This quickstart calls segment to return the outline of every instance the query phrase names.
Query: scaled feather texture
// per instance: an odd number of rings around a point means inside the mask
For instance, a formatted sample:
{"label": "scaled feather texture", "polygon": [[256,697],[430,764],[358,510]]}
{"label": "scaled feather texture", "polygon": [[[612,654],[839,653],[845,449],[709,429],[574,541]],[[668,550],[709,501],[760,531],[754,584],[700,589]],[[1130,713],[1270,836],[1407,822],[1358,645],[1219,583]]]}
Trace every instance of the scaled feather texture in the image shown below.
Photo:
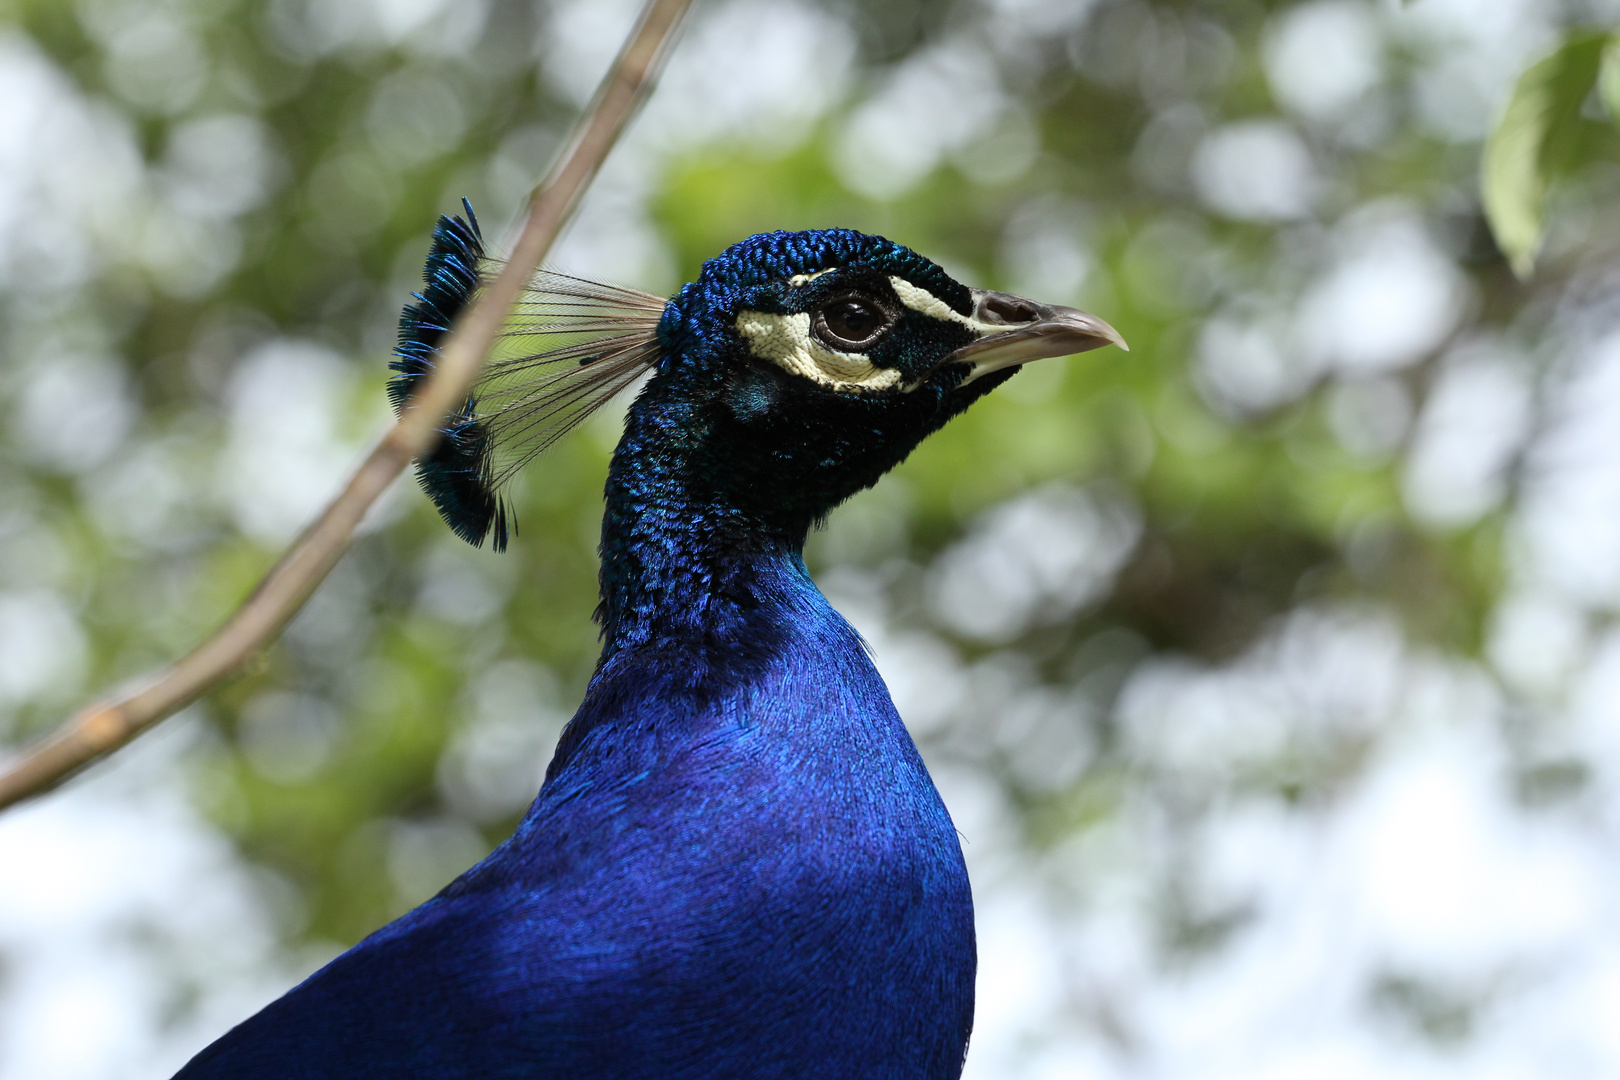
{"label": "scaled feather texture", "polygon": [[[445,430],[443,444],[418,465],[422,485],[459,536],[505,546],[511,523],[497,490],[509,475],[615,392],[652,370],[631,406],[608,475],[600,555],[602,657],[528,812],[510,839],[426,903],[374,933],[200,1053],[179,1075],[186,1080],[404,1080],[408,1078],[623,1080],[953,1080],[960,1075],[972,1022],[976,957],[970,889],[955,828],[860,638],[814,586],[801,556],[806,533],[841,501],[875,482],[925,438],[1017,370],[958,358],[996,345],[1008,311],[1035,311],[1027,302],[967,289],[927,259],[885,239],[837,229],[757,235],[726,250],[668,301],[549,274],[538,279],[539,297],[517,313],[511,343]],[[437,343],[478,286],[484,246],[469,206],[466,219],[440,219],[422,291],[404,313],[390,394],[400,408],[435,360]],[[864,386],[806,376],[803,356],[898,373]],[[1033,323],[1022,325],[1018,357],[1027,358]],[[744,337],[738,324],[781,330]]]}

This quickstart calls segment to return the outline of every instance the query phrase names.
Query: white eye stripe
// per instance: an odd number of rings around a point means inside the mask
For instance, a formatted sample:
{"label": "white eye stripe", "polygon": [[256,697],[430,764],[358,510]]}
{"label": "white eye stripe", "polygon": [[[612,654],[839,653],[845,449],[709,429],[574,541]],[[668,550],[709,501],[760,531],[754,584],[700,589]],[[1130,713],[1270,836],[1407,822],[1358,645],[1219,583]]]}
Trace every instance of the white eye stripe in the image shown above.
{"label": "white eye stripe", "polygon": [[898,276],[890,276],[889,281],[896,295],[905,306],[917,312],[939,320],[955,322],[972,330],[976,335],[983,336],[1008,330],[1007,326],[984,322],[972,317],[962,315],[933,294]]}
{"label": "white eye stripe", "polygon": [[781,314],[741,311],[736,320],[737,331],[748,341],[753,355],[776,364],[784,370],[834,390],[849,392],[889,389],[900,381],[898,369],[876,367],[863,355],[829,349],[810,335],[811,316],[807,313]]}

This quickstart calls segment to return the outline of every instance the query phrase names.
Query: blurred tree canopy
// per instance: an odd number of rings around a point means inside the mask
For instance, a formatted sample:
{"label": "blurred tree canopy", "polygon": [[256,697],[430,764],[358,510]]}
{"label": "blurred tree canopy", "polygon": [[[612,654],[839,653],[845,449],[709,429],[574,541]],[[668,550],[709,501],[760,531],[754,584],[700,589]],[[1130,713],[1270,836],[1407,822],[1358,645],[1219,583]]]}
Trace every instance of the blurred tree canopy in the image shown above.
{"label": "blurred tree canopy", "polygon": [[[1613,12],[1599,3],[1174,0],[717,0],[699,6],[668,73],[553,263],[668,293],[723,247],[758,230],[838,225],[882,233],[931,256],[963,281],[1090,309],[1120,329],[1133,348],[1032,366],[837,514],[810,543],[811,570],[871,643],[969,841],[981,891],[1015,873],[982,848],[1017,848],[1064,911],[1106,910],[1098,882],[1126,880],[1157,966],[1179,970],[1236,942],[1267,912],[1262,894],[1209,886],[1197,854],[1220,807],[1259,807],[1326,820],[1409,727],[1458,710],[1487,719],[1510,806],[1579,805],[1606,767],[1565,736],[1572,679],[1620,601],[1615,540],[1602,497],[1580,518],[1559,467],[1589,447],[1545,440],[1611,398],[1577,360],[1614,306],[1614,136],[1589,113]],[[174,656],[210,629],[336,485],[386,415],[382,390],[397,312],[416,286],[432,220],[470,196],[492,238],[511,220],[630,23],[628,3],[397,0],[6,0],[0,7],[0,215],[0,424],[0,739],[21,744],[84,696]],[[504,556],[465,548],[405,484],[260,669],[187,712],[182,770],[192,802],[262,871],[285,945],[330,954],[429,896],[511,831],[592,668],[599,493],[617,419],[591,423],[532,467],[515,492],[519,538]],[[1574,123],[1603,127],[1550,186],[1509,146],[1516,258],[1541,253],[1538,274],[1520,281],[1491,238],[1477,184],[1485,133],[1519,71],[1568,33],[1578,44]],[[1374,957],[1354,998],[1422,1041],[1462,1040],[1497,985]],[[1151,1044],[1150,1021],[1106,1008],[1110,974],[1090,973],[1052,1000],[1101,1047]]]}

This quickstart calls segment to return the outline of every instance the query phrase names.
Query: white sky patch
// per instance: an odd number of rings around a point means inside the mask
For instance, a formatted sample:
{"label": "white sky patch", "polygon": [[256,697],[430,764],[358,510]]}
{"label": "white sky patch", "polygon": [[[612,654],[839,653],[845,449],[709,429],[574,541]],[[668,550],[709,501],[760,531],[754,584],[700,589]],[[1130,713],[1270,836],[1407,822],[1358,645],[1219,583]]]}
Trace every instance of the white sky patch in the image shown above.
{"label": "white sky patch", "polygon": [[[360,451],[367,425],[350,425],[349,400],[353,392],[356,373],[341,357],[313,343],[279,339],[260,348],[242,360],[230,387],[230,438],[220,463],[219,479],[241,530],[258,540],[278,544],[290,540],[338,488]],[[379,395],[375,410],[380,423],[384,406]]]}
{"label": "white sky patch", "polygon": [[221,219],[237,216],[261,204],[283,172],[282,162],[273,147],[267,127],[255,116],[235,113],[220,113],[176,124],[168,137],[164,160],[158,178],[167,201],[180,215]]}
{"label": "white sky patch", "polygon": [[401,170],[411,168],[453,150],[460,141],[467,123],[466,110],[452,82],[436,74],[408,68],[380,79],[372,95],[364,124],[372,146],[387,165]]}
{"label": "white sky patch", "polygon": [[995,186],[1007,183],[1024,175],[1036,161],[1042,148],[1041,131],[1028,110],[1009,103],[990,126],[952,153],[952,162],[970,181],[985,186]]}
{"label": "white sky patch", "polygon": [[383,839],[388,876],[394,888],[394,909],[401,914],[428,900],[445,885],[489,853],[490,847],[478,831],[466,822],[449,817],[434,819],[395,819],[387,822]]}
{"label": "white sky patch", "polygon": [[438,789],[457,812],[474,821],[493,822],[525,808],[536,796],[547,764],[572,707],[563,704],[557,678],[548,668],[528,660],[508,659],[494,664],[466,688],[459,711],[461,718],[447,752],[439,759],[436,777]]}
{"label": "white sky patch", "polygon": [[[666,151],[685,149],[708,140],[734,138],[755,147],[794,146],[812,121],[840,99],[848,81],[854,57],[855,41],[847,26],[818,7],[794,0],[732,0],[700,8],[686,27],[642,119],[631,129],[625,145],[654,146]],[[582,106],[590,99],[636,15],[639,5],[615,0],[576,0],[553,6],[543,71],[547,79]]]}
{"label": "white sky patch", "polygon": [[[8,708],[22,702],[39,699],[53,701],[68,700],[78,694],[83,680],[88,653],[88,641],[75,614],[58,592],[36,588],[11,592],[0,592],[0,708]],[[0,713],[0,731],[4,731],[9,718]]]}
{"label": "white sky patch", "polygon": [[[663,238],[646,208],[671,159],[712,142],[733,142],[763,152],[794,147],[820,116],[844,97],[854,63],[855,37],[844,22],[817,6],[793,0],[733,0],[696,10],[647,105],[603,167],[549,259],[583,276],[635,284],[665,295],[680,283]],[[614,0],[577,0],[554,6],[545,40],[544,75],[582,105],[590,98],[634,18],[638,5]],[[536,176],[530,167],[500,184],[504,202],[486,214],[485,233],[500,249],[503,221],[513,218]],[[549,160],[549,146],[535,156],[540,168]]]}
{"label": "white sky patch", "polygon": [[[20,291],[56,294],[82,284],[109,252],[96,250],[98,241],[116,250],[131,221],[141,219],[142,157],[129,121],[105,106],[88,100],[29,40],[0,31],[0,97],[7,105],[0,113],[0,284]],[[124,236],[122,246],[133,248],[138,241]]]}
{"label": "white sky patch", "polygon": [[1574,679],[1564,685],[1569,693],[1570,743],[1595,769],[1603,782],[1601,788],[1605,797],[1599,805],[1611,828],[1620,823],[1620,630],[1610,628],[1591,646],[1589,661]]}
{"label": "white sky patch", "polygon": [[156,5],[122,5],[102,4],[85,6],[98,13],[86,20],[87,27],[99,36],[105,52],[103,68],[108,84],[127,102],[145,112],[161,115],[178,115],[199,98],[210,74],[208,59],[193,27],[172,7]]}
{"label": "white sky patch", "polygon": [[1522,589],[1503,598],[1493,613],[1486,645],[1486,654],[1504,681],[1520,693],[1555,703],[1568,686],[1578,664],[1587,658],[1589,644],[1587,614],[1567,597],[1548,589]]}
{"label": "white sky patch", "polygon": [[1198,386],[1205,399],[1220,412],[1229,415],[1264,411],[1296,398],[1309,387],[1319,372],[1314,360],[1291,346],[1285,316],[1278,310],[1255,311],[1235,311],[1218,314],[1205,323],[1197,341],[1195,374]]}
{"label": "white sky patch", "polygon": [[32,458],[69,472],[85,473],[105,462],[124,442],[139,412],[130,394],[124,365],[114,357],[68,352],[59,341],[39,350],[26,376],[14,372],[13,379],[24,384],[15,418],[24,448]]}
{"label": "white sky patch", "polygon": [[1557,823],[1516,814],[1501,787],[1507,779],[1500,743],[1481,726],[1465,724],[1428,734],[1417,745],[1374,770],[1356,799],[1345,807],[1343,843],[1355,869],[1344,884],[1361,908],[1362,930],[1379,942],[1379,958],[1394,968],[1446,980],[1481,980],[1504,971],[1514,962],[1578,946],[1584,927],[1596,916],[1597,880],[1581,858],[1576,838]]}
{"label": "white sky patch", "polygon": [[1578,351],[1562,378],[1550,389],[1546,430],[1527,454],[1521,506],[1515,528],[1524,547],[1526,575],[1532,580],[1548,583],[1592,608],[1620,608],[1620,331],[1614,331]]}
{"label": "white sky patch", "polygon": [[1049,302],[1074,303],[1094,269],[1095,263],[1088,241],[1087,214],[1083,205],[1047,198],[1033,200],[1009,217],[998,252],[997,270],[1004,287],[1017,294]]}
{"label": "white sky patch", "polygon": [[1454,526],[1467,525],[1499,504],[1507,493],[1507,472],[1530,430],[1533,402],[1529,368],[1502,348],[1486,341],[1456,351],[1443,369],[1428,394],[1404,475],[1404,493],[1408,507],[1418,519],[1437,525]]}
{"label": "white sky patch", "polygon": [[[0,1076],[84,1080],[164,1080],[194,1052],[290,986],[309,970],[308,959],[278,953],[281,919],[298,919],[290,886],[267,887],[271,879],[241,862],[230,839],[189,805],[183,758],[198,732],[182,715],[84,778],[0,818],[0,958],[8,975],[0,989]],[[294,906],[281,912],[268,900],[274,895]]]}
{"label": "white sky patch", "polygon": [[634,22],[639,6],[634,0],[576,0],[549,7],[546,31],[540,36],[539,45],[544,50],[542,70],[547,81],[582,106],[588,102]]}
{"label": "white sky patch", "polygon": [[284,49],[307,61],[339,51],[358,49],[398,48],[429,57],[464,53],[482,33],[488,7],[486,0],[281,0],[269,6],[266,26]]}
{"label": "white sky patch", "polygon": [[1281,221],[1308,217],[1320,182],[1308,149],[1295,130],[1281,121],[1257,120],[1230,124],[1209,134],[1193,153],[1192,170],[1195,187],[1207,205],[1224,216],[1243,220]]}
{"label": "white sky patch", "polygon": [[833,161],[843,182],[855,191],[875,199],[892,198],[904,193],[934,170],[944,157],[963,148],[992,130],[1008,106],[992,57],[978,44],[957,39],[923,51],[897,68],[878,92],[854,110],[836,142]]}
{"label": "white sky patch", "polygon": [[1370,5],[1360,0],[1320,0],[1287,10],[1270,20],[1263,51],[1264,66],[1275,97],[1288,108],[1312,120],[1337,120],[1382,80],[1383,70],[1383,45],[1378,21]]}
{"label": "white sky patch", "polygon": [[1425,0],[1421,3],[1385,6],[1387,22],[1394,36],[1410,51],[1427,59],[1413,74],[1414,102],[1423,121],[1437,133],[1461,143],[1483,138],[1493,115],[1514,80],[1535,55],[1550,47],[1556,30],[1557,7],[1534,0]]}
{"label": "white sky patch", "polygon": [[1051,37],[1081,30],[1098,0],[982,0],[981,5],[987,12],[986,29],[1001,47],[1027,47],[1031,38]]}
{"label": "white sky patch", "polygon": [[900,381],[900,371],[894,368],[879,368],[863,355],[829,349],[810,336],[810,314],[772,314],[744,311],[738,314],[736,326],[739,332],[748,341],[753,355],[776,364],[789,373],[812,381],[832,390],[850,392],[889,389]]}
{"label": "white sky patch", "polygon": [[717,139],[735,139],[757,153],[794,147],[807,136],[813,122],[843,98],[851,78],[856,46],[850,28],[819,5],[793,0],[730,0],[699,11],[674,53],[647,110],[646,128],[667,147],[686,146]]}
{"label": "white sky patch", "polygon": [[208,474],[213,465],[215,431],[192,431],[183,434],[128,441],[113,458],[82,476],[82,490],[97,525],[106,535],[157,549],[175,549],[194,541],[201,505],[206,502]]}
{"label": "white sky patch", "polygon": [[[131,118],[108,101],[88,98],[28,41],[0,32],[0,99],[8,104],[0,118],[0,285],[57,295],[82,284],[94,270],[123,265],[144,271],[155,286],[172,295],[194,298],[207,290],[237,263],[241,240],[234,219],[260,202],[274,184],[280,161],[257,120],[234,114],[203,116],[173,125],[161,164],[148,169]],[[125,100],[135,107],[163,112],[192,96],[197,81],[186,67],[198,59],[190,31],[170,14],[136,19],[128,51],[109,56],[108,80],[130,79]],[[87,24],[95,32],[100,17],[116,30],[137,5],[99,5]]]}
{"label": "white sky patch", "polygon": [[[1130,854],[1112,862],[1088,858],[1084,832],[1067,844],[1072,914],[1048,936],[1068,953],[1077,986],[1100,979],[1095,996],[1108,1003],[1114,1028],[1131,1035],[1133,1053],[1113,1059],[1101,1076],[1251,1077],[1544,1075],[1549,1017],[1580,1002],[1614,965],[1588,962],[1613,950],[1616,937],[1605,920],[1617,880],[1602,853],[1612,841],[1570,814],[1525,815],[1514,799],[1512,761],[1498,723],[1503,701],[1480,671],[1409,649],[1392,620],[1346,611],[1294,615],[1238,663],[1205,670],[1154,663],[1131,676],[1120,712],[1125,734],[1144,767],[1158,777],[1110,825]],[[1134,960],[1110,961],[1099,932],[1118,922],[1107,898],[1120,893],[1138,909],[1178,864],[1201,911],[1241,913],[1239,926],[1223,944],[1165,973],[1151,948]],[[1467,994],[1484,985],[1477,1037],[1436,1051],[1377,1003],[1377,988],[1391,976]],[[1362,739],[1374,750],[1339,791],[1308,810],[1244,792],[1238,775],[1265,775],[1299,760],[1346,761],[1343,748]],[[1557,1026],[1560,1045],[1584,1066],[1566,1074],[1596,1077],[1612,1072],[1620,1045],[1580,1007]],[[1505,1059],[1519,1066],[1502,1073],[1483,1068]],[[1076,942],[1103,947],[1100,962]],[[1190,812],[1196,826],[1169,822]]]}
{"label": "white sky patch", "polygon": [[1323,364],[1354,375],[1396,370],[1410,365],[1441,344],[1463,313],[1469,296],[1469,284],[1446,253],[1437,246],[1418,216],[1403,205],[1374,203],[1349,216],[1337,231],[1338,257],[1306,291],[1299,308],[1296,325],[1300,344]]}
{"label": "white sky patch", "polygon": [[1303,610],[1292,615],[1240,661],[1217,669],[1170,657],[1151,660],[1134,674],[1122,696],[1117,710],[1132,753],[1152,767],[1208,782],[1256,769],[1256,763],[1308,752],[1329,752],[1374,732],[1398,710],[1404,663],[1401,634],[1392,620],[1364,613]]}
{"label": "white sky patch", "polygon": [[1135,507],[1116,499],[1062,485],[1050,485],[1005,503],[983,516],[962,540],[943,552],[930,575],[932,607],[948,628],[981,641],[1010,641],[1038,622],[1065,617],[1102,595],[1134,546],[1142,525]]}

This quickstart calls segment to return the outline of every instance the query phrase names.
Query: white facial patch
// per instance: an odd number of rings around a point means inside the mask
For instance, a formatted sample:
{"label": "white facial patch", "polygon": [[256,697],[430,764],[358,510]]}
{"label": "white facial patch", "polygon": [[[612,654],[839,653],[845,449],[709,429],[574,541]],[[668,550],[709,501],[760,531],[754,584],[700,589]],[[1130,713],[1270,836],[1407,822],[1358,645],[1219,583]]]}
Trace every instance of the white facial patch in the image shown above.
{"label": "white facial patch", "polygon": [[810,335],[811,317],[809,313],[777,314],[743,311],[738,314],[736,327],[747,341],[754,356],[774,363],[789,373],[809,379],[829,389],[845,392],[884,390],[894,386],[901,380],[898,369],[876,367],[863,355],[829,349]]}

